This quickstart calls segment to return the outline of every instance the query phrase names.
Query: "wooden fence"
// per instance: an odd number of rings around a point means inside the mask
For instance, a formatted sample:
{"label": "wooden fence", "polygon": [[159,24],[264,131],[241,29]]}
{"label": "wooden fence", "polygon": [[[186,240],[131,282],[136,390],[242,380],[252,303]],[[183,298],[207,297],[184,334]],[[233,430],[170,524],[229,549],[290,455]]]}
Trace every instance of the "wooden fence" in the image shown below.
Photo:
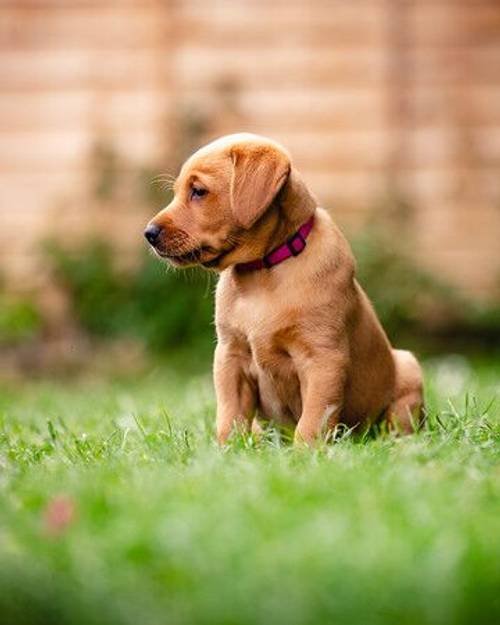
{"label": "wooden fence", "polygon": [[423,265],[434,268],[473,295],[488,296],[499,282],[500,266],[500,3],[496,0],[214,0],[0,0],[0,269],[14,288],[37,288],[47,283],[37,242],[53,232],[69,241],[97,229],[125,246],[142,245],[141,232],[147,210],[128,184],[110,199],[96,198],[92,191],[92,151],[98,141],[116,150],[122,174],[175,163],[189,145],[222,133],[243,129],[273,136],[291,149],[297,163],[320,200],[344,226],[351,229],[390,205],[406,209],[408,246]]}

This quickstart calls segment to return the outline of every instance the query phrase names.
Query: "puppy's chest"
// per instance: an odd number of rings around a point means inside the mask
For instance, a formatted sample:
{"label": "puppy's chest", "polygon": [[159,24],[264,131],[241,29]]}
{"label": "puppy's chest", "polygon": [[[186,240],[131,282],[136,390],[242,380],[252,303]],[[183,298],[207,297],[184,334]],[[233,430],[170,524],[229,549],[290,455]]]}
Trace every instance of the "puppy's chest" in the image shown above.
{"label": "puppy's chest", "polygon": [[250,358],[248,364],[248,372],[257,383],[261,416],[271,419],[286,420],[297,420],[301,411],[300,387],[297,366],[297,355],[294,348],[298,331],[293,311],[271,311],[254,303],[252,307],[246,307],[243,315],[239,309],[233,320],[233,328],[249,348]]}
{"label": "puppy's chest", "polygon": [[276,377],[288,377],[295,366],[291,355],[299,333],[299,326],[298,322],[299,312],[282,299],[270,302],[269,298],[255,296],[246,298],[238,298],[234,302],[232,311],[226,317],[227,327],[243,340],[250,349],[253,368],[261,372]]}
{"label": "puppy's chest", "polygon": [[247,371],[256,382],[259,394],[260,407],[263,415],[272,418],[298,419],[301,411],[301,399],[299,377],[298,373],[308,350],[308,342],[304,332],[304,309],[296,298],[285,290],[277,289],[272,294],[256,292],[243,297],[220,298],[218,302],[217,321],[220,331],[228,338],[241,346],[243,352],[248,354]]}

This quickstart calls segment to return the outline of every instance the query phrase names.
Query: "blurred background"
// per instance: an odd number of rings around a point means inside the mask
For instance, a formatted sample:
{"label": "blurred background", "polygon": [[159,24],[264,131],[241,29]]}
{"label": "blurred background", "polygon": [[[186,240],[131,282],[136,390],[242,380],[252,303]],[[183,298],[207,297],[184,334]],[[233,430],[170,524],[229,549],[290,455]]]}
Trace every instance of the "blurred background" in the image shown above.
{"label": "blurred background", "polygon": [[141,233],[150,216],[169,201],[169,192],[157,179],[158,174],[174,174],[188,153],[217,135],[237,131],[252,131],[273,137],[288,147],[308,184],[350,238],[359,262],[359,275],[393,341],[422,351],[495,350],[500,340],[500,3],[496,0],[273,0],[1,0],[0,5],[0,275],[0,369],[4,375],[73,370],[103,351],[117,367],[132,365],[150,353],[165,354],[182,347],[208,353],[212,347],[212,279],[206,274],[169,272],[148,254]]}

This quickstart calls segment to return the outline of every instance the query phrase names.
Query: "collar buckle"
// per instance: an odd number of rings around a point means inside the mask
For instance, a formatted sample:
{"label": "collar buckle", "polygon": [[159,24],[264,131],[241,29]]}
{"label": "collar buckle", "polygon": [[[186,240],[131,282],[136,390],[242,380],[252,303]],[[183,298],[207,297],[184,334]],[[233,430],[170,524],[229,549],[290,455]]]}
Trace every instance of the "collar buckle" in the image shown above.
{"label": "collar buckle", "polygon": [[297,232],[293,235],[287,240],[286,245],[292,256],[297,256],[303,251],[306,246],[306,241],[300,232]]}

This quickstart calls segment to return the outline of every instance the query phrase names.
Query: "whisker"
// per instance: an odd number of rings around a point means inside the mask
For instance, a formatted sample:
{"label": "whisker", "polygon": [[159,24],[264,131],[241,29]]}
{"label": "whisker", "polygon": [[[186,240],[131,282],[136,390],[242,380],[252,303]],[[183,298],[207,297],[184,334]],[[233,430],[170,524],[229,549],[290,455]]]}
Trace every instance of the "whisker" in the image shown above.
{"label": "whisker", "polygon": [[162,173],[155,176],[151,179],[152,182],[161,181],[159,182],[166,181],[175,181],[177,177],[173,175],[168,173]]}
{"label": "whisker", "polygon": [[172,190],[176,180],[176,176],[166,173],[162,173],[164,174],[159,174],[151,179],[151,184],[154,186],[158,186],[163,190]]}
{"label": "whisker", "polygon": [[168,181],[156,181],[151,183],[152,185],[153,186],[165,191],[169,191],[173,190],[174,182]]}

